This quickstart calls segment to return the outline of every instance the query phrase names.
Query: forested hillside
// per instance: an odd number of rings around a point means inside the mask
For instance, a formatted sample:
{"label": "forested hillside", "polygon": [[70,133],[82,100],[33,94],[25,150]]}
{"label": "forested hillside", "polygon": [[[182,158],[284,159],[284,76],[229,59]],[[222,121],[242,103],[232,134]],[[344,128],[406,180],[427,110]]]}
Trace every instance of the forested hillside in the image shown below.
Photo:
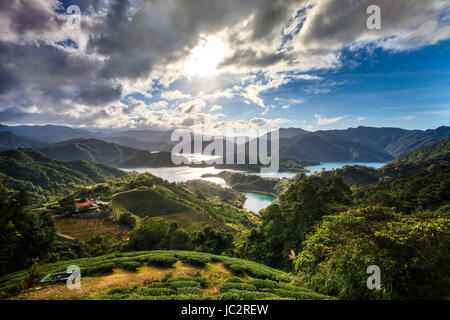
{"label": "forested hillside", "polygon": [[83,161],[60,161],[48,158],[40,152],[32,149],[17,149],[5,151],[0,153],[0,182],[8,189],[12,191],[27,190],[30,194],[31,198],[34,203],[42,203],[70,193],[79,186],[104,182],[112,178],[124,176],[126,172],[100,164],[90,163]]}
{"label": "forested hillside", "polygon": [[126,168],[150,167],[173,166],[170,152],[151,153],[147,151],[139,150],[110,143],[94,139],[82,140],[74,140],[58,143],[44,148],[40,148],[39,151],[52,158],[60,160],[82,160],[90,162],[96,162],[111,166]]}

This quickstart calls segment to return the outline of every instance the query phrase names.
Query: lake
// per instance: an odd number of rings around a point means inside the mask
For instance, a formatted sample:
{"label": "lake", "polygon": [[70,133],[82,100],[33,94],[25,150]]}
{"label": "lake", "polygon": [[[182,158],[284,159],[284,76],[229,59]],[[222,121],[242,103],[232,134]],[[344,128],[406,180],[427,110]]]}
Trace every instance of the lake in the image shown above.
{"label": "lake", "polygon": [[141,173],[147,172],[166,180],[170,182],[185,182],[189,180],[200,179],[209,181],[220,185],[224,187],[229,187],[222,178],[214,177],[202,178],[202,174],[217,174],[222,171],[213,167],[196,168],[184,166],[178,167],[170,167],[150,168],[122,169],[123,170],[129,172],[135,171]]}
{"label": "lake", "polygon": [[265,208],[269,206],[276,198],[275,196],[267,194],[256,193],[252,192],[242,192],[246,195],[247,199],[244,204],[244,208],[245,208],[256,213],[260,210]]}
{"label": "lake", "polygon": [[[220,185],[223,187],[229,187],[222,178],[214,177],[202,178],[202,174],[217,174],[224,170],[211,167],[193,167],[182,166],[178,167],[145,168],[127,169],[120,169],[129,172],[135,171],[141,173],[149,172],[170,182],[185,182],[189,180],[198,179],[206,180]],[[251,192],[243,192],[248,197],[244,204],[244,207],[252,211],[257,212],[271,204],[276,199],[275,196]],[[327,163],[321,163],[320,165],[305,167],[311,171],[308,174],[319,172],[324,168],[327,170],[341,168],[346,165],[363,165],[376,168],[382,167],[385,163],[369,163],[333,162],[329,162]],[[297,173],[285,172],[279,172],[274,174],[246,173],[244,174],[252,174],[265,177],[280,178],[293,178]],[[227,170],[228,171],[242,172],[243,171]]]}

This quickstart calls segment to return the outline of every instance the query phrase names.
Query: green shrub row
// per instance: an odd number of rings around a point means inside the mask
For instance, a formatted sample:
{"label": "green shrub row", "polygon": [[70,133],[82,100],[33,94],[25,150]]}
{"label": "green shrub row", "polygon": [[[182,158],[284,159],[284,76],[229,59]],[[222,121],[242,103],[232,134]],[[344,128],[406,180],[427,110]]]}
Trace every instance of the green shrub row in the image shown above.
{"label": "green shrub row", "polygon": [[254,285],[243,283],[225,283],[221,285],[220,285],[219,289],[220,293],[224,293],[233,290],[239,290],[252,291],[256,291],[257,289]]}
{"label": "green shrub row", "polygon": [[237,290],[235,289],[219,295],[217,297],[218,300],[253,300],[270,299],[274,299],[277,297],[273,294],[268,292],[259,292],[253,291]]}
{"label": "green shrub row", "polygon": [[185,294],[194,295],[202,295],[202,291],[200,288],[196,287],[182,287],[177,289],[177,294],[182,295],[187,295]]}
{"label": "green shrub row", "polygon": [[168,287],[175,289],[186,287],[195,287],[200,288],[200,284],[198,282],[191,280],[186,280],[184,281],[176,281],[168,283]]}

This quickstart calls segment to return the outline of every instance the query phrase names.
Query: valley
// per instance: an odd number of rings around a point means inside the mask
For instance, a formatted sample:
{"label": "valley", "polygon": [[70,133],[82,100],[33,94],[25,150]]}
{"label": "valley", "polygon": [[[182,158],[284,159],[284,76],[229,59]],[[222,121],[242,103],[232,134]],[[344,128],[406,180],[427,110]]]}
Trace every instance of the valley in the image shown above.
{"label": "valley", "polygon": [[[17,299],[154,299],[192,299],[318,299],[376,297],[354,287],[353,281],[344,283],[358,295],[345,294],[325,286],[327,270],[334,270],[341,278],[346,276],[345,271],[332,269],[337,262],[355,264],[354,259],[373,259],[388,272],[385,279],[393,284],[404,276],[402,270],[393,269],[392,265],[404,263],[432,279],[441,275],[435,266],[426,265],[426,271],[420,271],[423,257],[412,252],[405,258],[398,258],[397,254],[417,245],[424,255],[442,263],[447,257],[449,206],[448,166],[450,159],[449,139],[443,139],[415,150],[387,163],[338,161],[317,163],[305,161],[300,170],[269,175],[245,171],[240,167],[225,168],[210,166],[166,166],[168,156],[157,152],[143,152],[94,139],[62,142],[35,149],[16,148],[0,152],[0,179],[2,190],[3,226],[14,225],[27,238],[14,240],[14,235],[5,229],[2,237],[10,237],[15,258],[2,265],[4,271],[0,278],[0,293],[5,297]],[[86,275],[86,287],[73,296],[56,283],[34,291],[26,291],[46,272],[60,271],[66,260],[80,264]],[[354,242],[355,238],[374,249],[364,254]],[[345,262],[340,260],[340,252],[354,252],[354,256]],[[407,297],[413,293],[397,287],[395,295]],[[376,257],[379,250],[388,250],[385,258]],[[445,286],[434,292],[435,296],[445,293]],[[424,225],[434,232],[422,234]],[[172,282],[187,282],[174,288]],[[135,163],[137,167],[128,167],[123,163]],[[364,220],[364,228],[360,229],[359,220]],[[43,261],[32,260],[36,255]],[[393,297],[389,292],[382,297]],[[188,160],[194,155],[185,155]]]}

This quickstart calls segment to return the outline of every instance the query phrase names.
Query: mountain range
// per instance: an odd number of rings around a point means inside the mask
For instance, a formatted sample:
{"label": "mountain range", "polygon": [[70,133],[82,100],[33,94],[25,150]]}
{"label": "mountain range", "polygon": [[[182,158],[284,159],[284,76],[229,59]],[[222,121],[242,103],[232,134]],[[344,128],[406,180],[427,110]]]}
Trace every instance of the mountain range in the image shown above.
{"label": "mountain range", "polygon": [[[72,147],[77,159],[92,160],[111,165],[118,165],[135,167],[167,160],[170,152],[175,143],[171,141],[172,130],[161,131],[153,130],[97,131],[50,125],[40,126],[10,126],[0,125],[0,150],[26,147],[39,148],[45,154],[65,160],[73,159],[68,150],[70,144],[80,144],[82,140],[88,140],[82,143],[91,147]],[[436,129],[424,130],[409,130],[397,128],[360,127],[343,130],[324,130],[311,132],[298,128],[283,128],[279,130],[280,144],[280,158],[290,158],[300,161],[308,160],[312,161],[331,162],[337,161],[348,162],[383,162],[390,161],[419,147],[425,146],[441,139],[450,137],[450,127],[442,126]],[[111,160],[101,154],[101,149],[94,149],[103,147],[99,141],[115,144]],[[158,156],[145,154],[138,151],[145,151],[149,152],[162,151]],[[266,134],[259,139],[268,139]]]}

